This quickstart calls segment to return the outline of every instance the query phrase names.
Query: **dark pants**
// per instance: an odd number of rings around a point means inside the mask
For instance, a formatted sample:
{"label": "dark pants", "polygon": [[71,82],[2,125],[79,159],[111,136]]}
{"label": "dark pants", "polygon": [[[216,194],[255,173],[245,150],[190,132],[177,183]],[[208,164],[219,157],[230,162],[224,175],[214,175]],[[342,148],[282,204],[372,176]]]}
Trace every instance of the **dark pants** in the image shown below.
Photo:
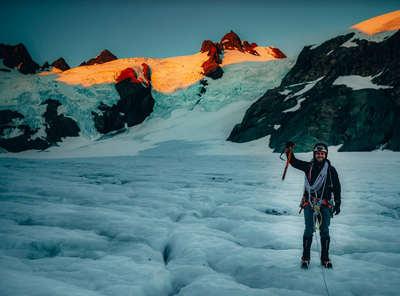
{"label": "dark pants", "polygon": [[[310,205],[306,205],[303,211],[304,213],[305,228],[304,232],[304,236],[307,237],[312,237],[314,232],[314,223],[315,217]],[[329,231],[330,221],[332,217],[332,213],[330,208],[325,206],[322,206],[320,210],[322,215],[322,222],[320,226],[320,237],[329,237]],[[318,221],[321,221],[321,218],[318,214]]]}

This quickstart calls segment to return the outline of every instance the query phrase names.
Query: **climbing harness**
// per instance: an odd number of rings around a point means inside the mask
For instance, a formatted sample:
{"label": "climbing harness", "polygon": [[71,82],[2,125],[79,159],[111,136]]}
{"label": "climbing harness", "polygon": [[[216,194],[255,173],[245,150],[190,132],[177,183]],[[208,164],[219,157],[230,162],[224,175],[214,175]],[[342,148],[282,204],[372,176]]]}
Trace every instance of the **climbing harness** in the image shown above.
{"label": "climbing harness", "polygon": [[[312,161],[310,165],[310,169],[308,175],[305,176],[304,190],[308,192],[308,202],[304,196],[303,197],[300,204],[300,208],[299,215],[305,206],[309,204],[314,214],[314,223],[318,216],[320,217],[320,221],[318,221],[318,225],[322,225],[322,216],[320,210],[321,206],[328,206],[332,212],[333,206],[333,202],[332,195],[330,201],[323,200],[323,197],[325,190],[328,173],[329,170],[330,181],[330,185],[333,189],[333,185],[331,171],[329,168],[329,165],[327,161],[314,182],[311,186],[309,182],[310,180],[314,162]],[[318,196],[318,192],[321,192],[321,197]],[[315,228],[315,223],[314,224],[314,230]]]}

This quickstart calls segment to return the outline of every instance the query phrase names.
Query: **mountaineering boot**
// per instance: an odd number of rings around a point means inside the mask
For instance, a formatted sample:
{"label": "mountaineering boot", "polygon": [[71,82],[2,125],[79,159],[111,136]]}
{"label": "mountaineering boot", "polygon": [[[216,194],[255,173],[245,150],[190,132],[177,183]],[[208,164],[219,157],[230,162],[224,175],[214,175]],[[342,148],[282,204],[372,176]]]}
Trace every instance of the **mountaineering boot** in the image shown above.
{"label": "mountaineering boot", "polygon": [[331,268],[333,267],[330,259],[329,258],[329,253],[330,237],[321,237],[321,264],[327,268]]}
{"label": "mountaineering boot", "polygon": [[303,236],[303,253],[301,262],[301,266],[306,268],[307,267],[308,267],[310,260],[310,250],[312,241],[312,237],[309,237]]}
{"label": "mountaineering boot", "polygon": [[306,260],[302,259],[301,263],[301,267],[306,268],[309,266],[309,260]]}

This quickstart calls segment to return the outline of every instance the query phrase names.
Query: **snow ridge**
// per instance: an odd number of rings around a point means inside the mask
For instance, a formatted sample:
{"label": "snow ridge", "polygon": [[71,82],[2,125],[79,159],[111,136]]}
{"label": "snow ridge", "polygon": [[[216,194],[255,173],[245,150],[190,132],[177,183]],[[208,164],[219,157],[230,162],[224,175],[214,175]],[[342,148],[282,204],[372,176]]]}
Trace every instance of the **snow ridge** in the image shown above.
{"label": "snow ridge", "polygon": [[350,29],[355,29],[360,31],[368,35],[373,35],[384,32],[392,31],[396,31],[400,29],[400,10],[389,13],[364,21],[349,28]]}

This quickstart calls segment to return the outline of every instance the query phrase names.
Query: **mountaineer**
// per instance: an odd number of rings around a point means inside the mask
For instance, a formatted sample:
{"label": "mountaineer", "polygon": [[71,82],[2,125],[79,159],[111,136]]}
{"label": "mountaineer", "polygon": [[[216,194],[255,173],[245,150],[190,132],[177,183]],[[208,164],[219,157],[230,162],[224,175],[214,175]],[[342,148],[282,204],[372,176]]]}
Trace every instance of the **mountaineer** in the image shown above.
{"label": "mountaineer", "polygon": [[314,231],[317,229],[316,225],[319,224],[321,244],[321,264],[328,268],[332,268],[332,264],[329,255],[329,250],[330,240],[329,229],[331,218],[333,218],[333,214],[337,215],[340,213],[341,197],[341,187],[337,171],[331,164],[327,158],[328,154],[328,148],[326,144],[322,143],[317,143],[313,149],[313,159],[309,162],[296,159],[292,151],[292,147],[296,145],[292,142],[286,142],[286,151],[288,158],[291,166],[304,172],[305,176],[304,194],[300,206],[301,208],[300,213],[304,208],[304,214],[305,228],[303,236],[303,251],[301,265],[303,267],[308,267],[310,260],[310,250]]}

